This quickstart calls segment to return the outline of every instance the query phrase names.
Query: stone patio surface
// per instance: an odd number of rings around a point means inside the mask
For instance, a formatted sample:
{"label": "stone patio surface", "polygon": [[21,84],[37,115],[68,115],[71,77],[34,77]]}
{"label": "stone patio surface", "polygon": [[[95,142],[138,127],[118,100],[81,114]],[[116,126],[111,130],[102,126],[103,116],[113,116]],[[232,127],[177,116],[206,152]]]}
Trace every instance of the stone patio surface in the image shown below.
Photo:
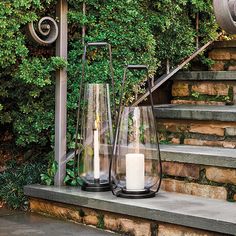
{"label": "stone patio surface", "polygon": [[119,235],[113,233],[104,231],[94,228],[80,224],[55,219],[33,213],[27,213],[19,211],[11,211],[0,207],[0,236],[35,236],[39,235],[50,236],[112,236]]}

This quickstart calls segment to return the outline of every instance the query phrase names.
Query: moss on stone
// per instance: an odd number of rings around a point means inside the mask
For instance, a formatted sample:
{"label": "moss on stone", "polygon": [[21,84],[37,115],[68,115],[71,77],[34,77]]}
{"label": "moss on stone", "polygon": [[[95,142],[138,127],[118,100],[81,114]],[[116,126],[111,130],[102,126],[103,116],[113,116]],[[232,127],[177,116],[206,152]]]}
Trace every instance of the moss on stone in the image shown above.
{"label": "moss on stone", "polygon": [[169,140],[160,140],[160,142],[158,143],[163,144],[171,144],[171,141]]}
{"label": "moss on stone", "polygon": [[233,87],[231,85],[228,92],[228,96],[230,99],[230,101],[232,101],[234,97]]}
{"label": "moss on stone", "polygon": [[102,214],[100,214],[96,217],[98,218],[98,222],[97,227],[101,229],[104,229],[105,228],[104,215]]}
{"label": "moss on stone", "polygon": [[235,202],[234,196],[236,193],[236,185],[228,184],[227,185],[226,189],[227,187],[227,193],[228,193],[227,197],[227,201],[234,202]]}
{"label": "moss on stone", "polygon": [[188,100],[197,101],[214,102],[224,102],[228,100],[229,99],[233,99],[227,95],[228,96],[222,95],[212,95],[200,94],[195,92],[191,94],[193,96],[183,97],[175,97],[174,100],[183,100],[190,101]]}
{"label": "moss on stone", "polygon": [[151,236],[157,236],[158,234],[158,224],[153,222],[150,224],[151,230]]}
{"label": "moss on stone", "polygon": [[181,133],[179,138],[180,140],[180,144],[184,144],[185,134]]}
{"label": "moss on stone", "polygon": [[79,209],[79,215],[80,217],[84,217],[85,215],[85,211],[84,213],[83,209]]}

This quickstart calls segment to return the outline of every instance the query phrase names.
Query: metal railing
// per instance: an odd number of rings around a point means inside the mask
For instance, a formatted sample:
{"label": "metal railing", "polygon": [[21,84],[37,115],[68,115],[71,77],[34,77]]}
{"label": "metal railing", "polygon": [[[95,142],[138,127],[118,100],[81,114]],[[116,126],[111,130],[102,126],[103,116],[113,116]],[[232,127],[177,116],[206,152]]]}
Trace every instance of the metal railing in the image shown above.
{"label": "metal railing", "polygon": [[[214,41],[210,41],[198,49],[190,56],[174,68],[173,68],[168,71],[169,73],[164,74],[155,81],[154,80],[154,85],[152,86],[151,91],[152,93],[164,83],[168,80],[180,70],[187,64],[202,52],[211,45]],[[136,106],[145,100],[149,95],[149,91],[147,89],[146,92],[139,97],[138,98],[138,99],[131,105]]]}

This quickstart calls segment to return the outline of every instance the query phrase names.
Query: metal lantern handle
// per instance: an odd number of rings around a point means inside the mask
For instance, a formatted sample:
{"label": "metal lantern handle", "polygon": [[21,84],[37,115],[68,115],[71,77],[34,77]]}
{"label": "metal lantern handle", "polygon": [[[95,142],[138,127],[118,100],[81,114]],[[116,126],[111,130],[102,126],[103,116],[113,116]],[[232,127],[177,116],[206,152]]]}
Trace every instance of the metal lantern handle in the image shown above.
{"label": "metal lantern handle", "polygon": [[112,51],[111,44],[110,44],[106,42],[90,42],[86,44],[85,43],[82,59],[82,77],[80,83],[80,87],[79,94],[80,92],[78,103],[77,117],[76,124],[75,146],[74,157],[74,171],[75,177],[77,177],[76,168],[76,160],[79,166],[79,158],[78,158],[81,151],[77,150],[79,149],[78,144],[82,144],[82,140],[80,136],[79,141],[78,143],[78,138],[80,113],[80,109],[82,97],[83,88],[83,84],[85,77],[85,68],[87,49],[89,47],[102,47],[106,46],[108,48],[109,56],[109,62],[111,77],[112,83],[113,97],[114,111],[116,110],[115,103],[115,98],[114,79],[114,72],[112,62]]}
{"label": "metal lantern handle", "polygon": [[112,63],[113,59],[112,58],[112,51],[111,44],[110,44],[106,42],[89,42],[91,43],[87,43],[84,47],[84,50],[82,60],[82,79],[80,85],[80,89],[82,86],[82,84],[84,80],[85,76],[85,66],[87,50],[88,47],[102,47],[106,46],[108,48],[109,56],[109,62],[111,75],[112,83],[113,95],[113,99],[115,98],[114,89],[114,71]]}
{"label": "metal lantern handle", "polygon": [[[124,70],[123,78],[122,83],[122,87],[119,102],[119,108],[118,115],[116,123],[116,128],[115,137],[113,145],[113,154],[112,152],[113,157],[111,159],[109,171],[109,180],[111,188],[113,195],[115,195],[114,189],[111,178],[112,161],[114,156],[116,155],[115,144],[118,139],[119,125],[120,127],[122,108],[122,100],[124,92],[124,88],[126,80],[127,71],[130,70],[145,70],[146,72],[147,79],[148,83],[148,87],[151,105],[151,107],[153,115],[154,115],[154,106],[152,93],[151,88],[151,78],[149,78],[149,73],[148,66],[146,65],[127,65]],[[159,139],[157,131],[157,126],[155,121],[155,130],[158,148],[159,165],[160,169],[160,178],[157,189],[155,193],[157,193],[159,190],[161,185],[162,177],[162,163],[160,153],[159,143]]]}

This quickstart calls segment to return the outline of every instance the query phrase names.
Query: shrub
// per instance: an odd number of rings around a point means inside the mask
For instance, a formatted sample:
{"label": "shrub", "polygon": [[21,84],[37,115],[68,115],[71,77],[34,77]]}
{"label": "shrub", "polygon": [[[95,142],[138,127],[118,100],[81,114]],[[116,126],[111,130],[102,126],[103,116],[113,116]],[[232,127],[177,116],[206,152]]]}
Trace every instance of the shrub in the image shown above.
{"label": "shrub", "polygon": [[[167,0],[155,1],[151,0],[133,1],[122,0],[118,1],[107,0],[105,5],[103,0],[92,0],[86,1],[87,15],[83,16],[82,11],[82,0],[69,0],[69,59],[68,72],[69,76],[68,85],[68,143],[73,139],[75,120],[75,113],[78,97],[78,89],[81,76],[81,57],[83,47],[81,41],[81,25],[86,24],[86,36],[85,41],[107,41],[112,44],[114,61],[116,90],[119,92],[124,65],[128,63],[145,63],[150,65],[152,77],[161,69],[160,65],[168,58],[173,65],[177,63],[195,50],[195,13],[199,11],[200,21],[199,37],[204,41],[214,38],[216,29],[212,12],[211,0],[183,0],[179,1]],[[24,26],[29,22],[36,19],[42,14],[54,15],[53,11],[56,0],[31,0],[11,1],[7,0],[0,3],[0,12],[1,16],[0,35],[1,50],[0,55],[0,124],[10,124],[13,128],[17,145],[30,149],[33,145],[46,146],[53,146],[54,120],[54,71],[58,68],[66,64],[56,58],[52,58],[54,51],[49,48],[43,48],[30,43],[25,35]],[[90,48],[88,54],[88,61],[86,82],[100,82],[109,80],[109,70],[106,51]],[[127,101],[132,101],[137,93],[142,91],[141,86],[145,78],[141,76],[129,76],[126,94]]]}
{"label": "shrub", "polygon": [[11,161],[8,166],[8,167],[4,172],[0,173],[0,201],[6,203],[8,207],[15,209],[20,207],[21,208],[25,209],[28,205],[27,198],[28,197],[24,196],[23,189],[24,186],[30,184],[39,183],[40,181],[40,173],[42,173],[45,169],[45,165],[41,163],[26,163],[22,165],[19,166],[15,161]]}

